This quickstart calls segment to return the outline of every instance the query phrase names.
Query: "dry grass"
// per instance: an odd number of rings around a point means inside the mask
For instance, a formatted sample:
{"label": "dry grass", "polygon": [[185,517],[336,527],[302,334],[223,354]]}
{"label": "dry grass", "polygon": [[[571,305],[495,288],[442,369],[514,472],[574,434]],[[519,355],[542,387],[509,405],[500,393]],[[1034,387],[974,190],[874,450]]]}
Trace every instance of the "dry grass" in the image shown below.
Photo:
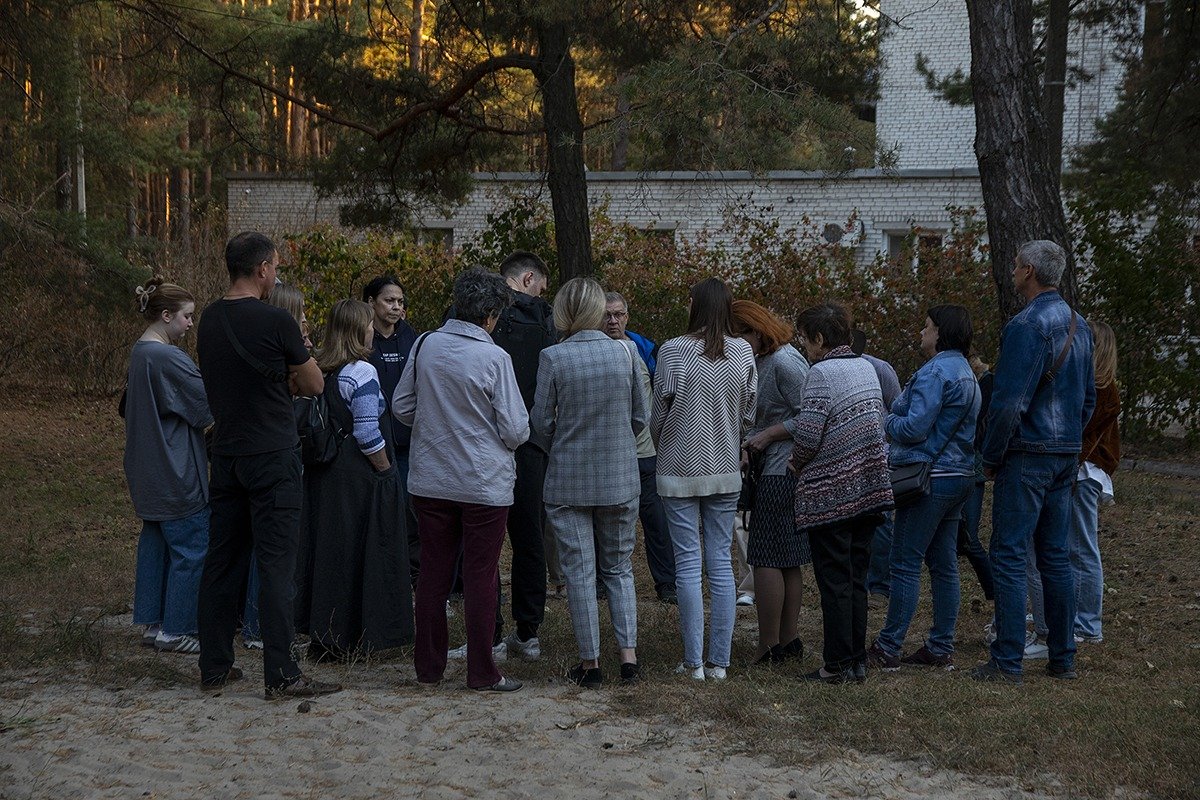
{"label": "dry grass", "polygon": [[[630,716],[671,714],[704,726],[715,752],[762,752],[782,762],[813,762],[852,748],[883,753],[974,773],[1010,776],[1022,787],[1071,795],[1104,795],[1124,786],[1159,796],[1197,796],[1200,722],[1200,525],[1200,482],[1125,472],[1117,480],[1118,505],[1101,512],[1108,588],[1104,645],[1080,647],[1081,680],[1067,685],[1032,673],[1022,689],[977,684],[962,675],[913,671],[871,676],[864,686],[806,686],[795,679],[801,669],[815,668],[816,656],[774,671],[748,669],[755,633],[752,610],[740,609],[731,676],[724,684],[695,684],[671,674],[680,654],[675,610],[648,599],[640,606],[641,658],[649,678],[638,688],[612,690],[614,707]],[[0,393],[0,426],[6,435],[0,473],[0,667],[15,671],[38,669],[98,682],[144,678],[165,684],[191,680],[191,665],[134,652],[132,636],[116,640],[93,623],[104,615],[125,612],[130,601],[138,524],[131,511],[121,469],[123,431],[112,402],[30,397],[25,391]],[[516,678],[556,682],[576,655],[565,603],[551,600],[542,634],[545,658],[536,664],[510,663],[506,667]],[[981,632],[990,615],[972,575],[967,574],[960,622],[960,665],[971,665],[985,656]],[[820,621],[810,579],[802,620],[802,637],[819,649]],[[382,661],[408,661],[407,651],[338,668],[351,683]],[[635,559],[642,598],[654,597],[639,549]],[[910,646],[915,647],[929,619],[920,615],[913,625]],[[617,674],[616,654],[605,652],[605,675]],[[883,612],[871,612],[870,634],[877,632]]]}

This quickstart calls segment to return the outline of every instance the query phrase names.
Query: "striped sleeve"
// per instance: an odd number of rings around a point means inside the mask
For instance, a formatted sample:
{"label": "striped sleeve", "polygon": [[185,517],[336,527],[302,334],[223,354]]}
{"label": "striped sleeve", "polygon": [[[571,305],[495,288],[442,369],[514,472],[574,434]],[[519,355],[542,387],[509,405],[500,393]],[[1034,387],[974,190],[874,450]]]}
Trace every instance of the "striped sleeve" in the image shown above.
{"label": "striped sleeve", "polygon": [[363,455],[371,455],[383,449],[385,444],[380,427],[380,417],[385,407],[375,366],[365,361],[357,361],[344,366],[338,376],[339,393],[349,406],[353,419],[353,435]]}

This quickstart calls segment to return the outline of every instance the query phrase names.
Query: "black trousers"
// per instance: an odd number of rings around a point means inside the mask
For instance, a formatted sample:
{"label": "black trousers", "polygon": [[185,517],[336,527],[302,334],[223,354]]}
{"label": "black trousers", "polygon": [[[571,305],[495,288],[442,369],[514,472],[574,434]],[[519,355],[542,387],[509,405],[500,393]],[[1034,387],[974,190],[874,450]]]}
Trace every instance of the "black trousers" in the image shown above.
{"label": "black trousers", "polygon": [[302,673],[292,656],[294,575],[298,545],[302,498],[301,465],[298,451],[289,449],[250,456],[223,456],[214,454],[211,460],[210,496],[211,516],[209,546],[199,588],[198,622],[201,680],[219,680],[234,664],[233,639],[237,629],[239,600],[248,576],[252,549],[256,552],[260,579],[258,601],[264,650],[264,678],[267,688],[284,686]]}
{"label": "black trousers", "polygon": [[866,660],[865,646],[867,615],[867,598],[866,577],[870,559],[870,548],[875,529],[882,519],[880,514],[866,514],[809,531],[815,581],[820,594],[823,620],[823,656],[825,669],[830,672],[840,672]]}
{"label": "black trousers", "polygon": [[[514,502],[509,511],[507,526],[512,552],[511,587],[512,603],[512,615],[519,637],[524,640],[536,635],[544,618],[546,595],[547,570],[543,539],[545,520],[543,490],[548,461],[548,455],[535,445],[527,442],[515,451],[516,482],[514,488]],[[497,605],[496,638],[500,638],[503,628],[502,602]]]}
{"label": "black trousers", "polygon": [[638,459],[641,490],[639,505],[639,517],[643,527],[646,555],[649,569],[657,591],[666,586],[675,587],[675,573],[674,554],[662,502],[657,492],[656,479],[656,455]]}

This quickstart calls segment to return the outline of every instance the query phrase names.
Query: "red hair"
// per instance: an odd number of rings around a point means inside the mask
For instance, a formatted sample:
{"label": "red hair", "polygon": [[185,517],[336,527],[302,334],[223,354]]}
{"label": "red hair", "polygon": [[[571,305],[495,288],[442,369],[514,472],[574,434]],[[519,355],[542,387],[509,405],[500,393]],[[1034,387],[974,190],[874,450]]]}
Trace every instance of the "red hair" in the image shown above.
{"label": "red hair", "polygon": [[773,312],[754,302],[746,300],[735,300],[732,305],[733,325],[736,333],[751,329],[759,335],[765,353],[773,353],[785,344],[790,343],[794,335],[794,328]]}

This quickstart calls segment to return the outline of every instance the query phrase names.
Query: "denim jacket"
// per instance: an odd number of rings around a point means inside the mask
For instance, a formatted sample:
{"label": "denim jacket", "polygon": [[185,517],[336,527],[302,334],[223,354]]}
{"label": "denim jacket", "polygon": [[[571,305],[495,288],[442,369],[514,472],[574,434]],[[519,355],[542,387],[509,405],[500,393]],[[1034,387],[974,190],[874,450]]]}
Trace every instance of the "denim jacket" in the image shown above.
{"label": "denim jacket", "polygon": [[921,462],[931,463],[935,470],[971,475],[975,472],[974,436],[981,395],[975,376],[968,362],[958,350],[947,350],[936,353],[914,374],[901,394],[895,401],[885,423],[885,429],[890,439],[889,460],[893,466]]}
{"label": "denim jacket", "polygon": [[994,370],[994,389],[987,417],[987,428],[981,451],[984,467],[999,467],[1008,451],[1055,454],[1077,454],[1081,451],[1082,433],[1095,405],[1093,342],[1088,322],[1078,315],[1076,333],[1067,356],[1052,382],[1043,381],[1042,376],[1052,369],[1066,341],[1073,312],[1057,291],[1046,291],[1032,299],[1006,326],[1002,335],[999,357]]}

